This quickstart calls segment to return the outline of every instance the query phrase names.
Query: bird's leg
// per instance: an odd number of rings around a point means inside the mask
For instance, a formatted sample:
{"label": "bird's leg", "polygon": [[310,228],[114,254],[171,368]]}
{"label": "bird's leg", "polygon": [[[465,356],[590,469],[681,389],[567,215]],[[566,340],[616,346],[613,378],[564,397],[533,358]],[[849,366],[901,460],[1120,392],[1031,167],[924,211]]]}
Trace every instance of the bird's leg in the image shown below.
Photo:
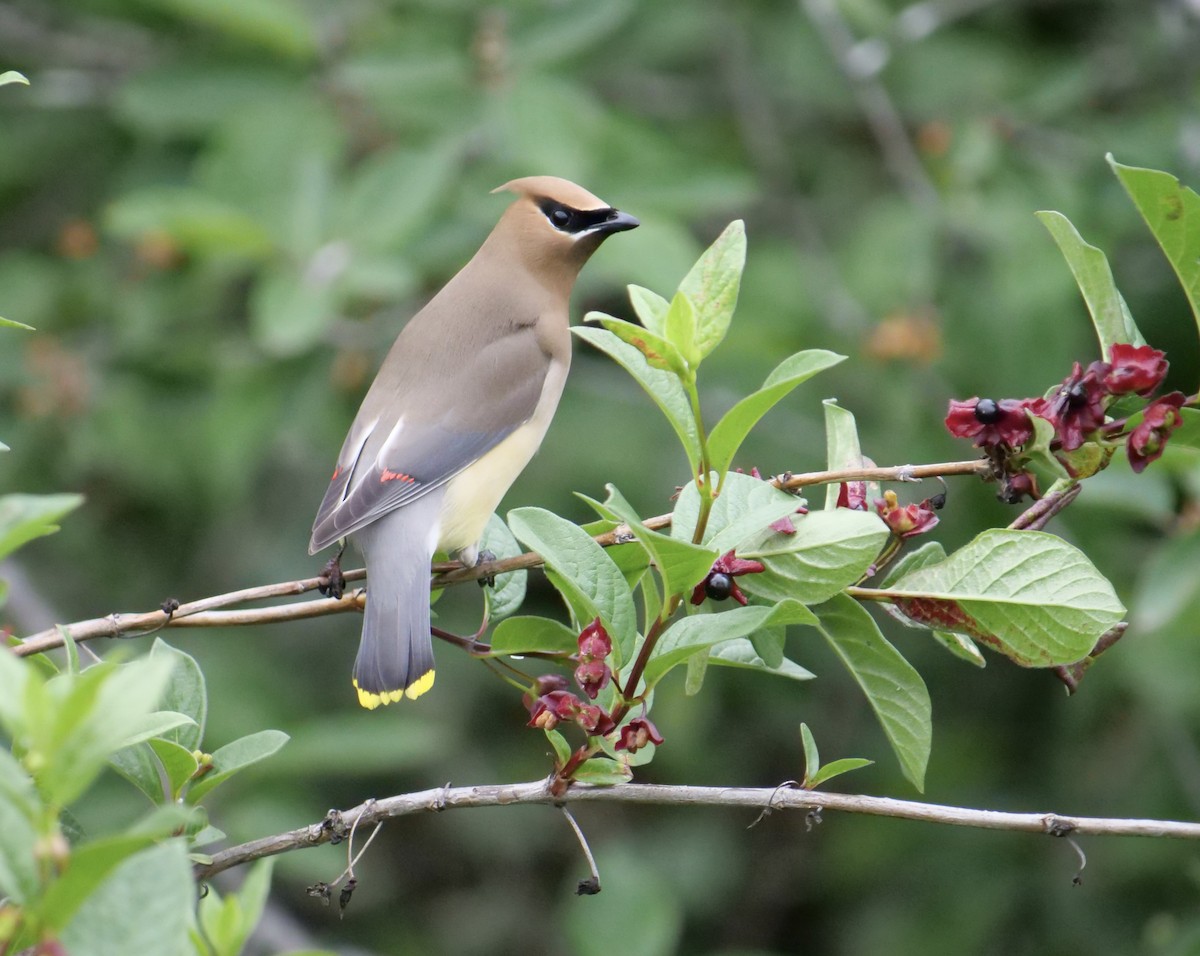
{"label": "bird's leg", "polygon": [[[451,557],[459,562],[466,568],[471,568],[496,561],[498,557],[489,550],[480,550],[477,545],[471,545],[451,552]],[[489,575],[480,578],[478,582],[480,586],[495,587],[495,575]]]}
{"label": "bird's leg", "polygon": [[322,595],[340,600],[343,595],[346,582],[340,565],[340,561],[345,549],[344,540],[338,551],[325,565],[318,577],[318,589]]}

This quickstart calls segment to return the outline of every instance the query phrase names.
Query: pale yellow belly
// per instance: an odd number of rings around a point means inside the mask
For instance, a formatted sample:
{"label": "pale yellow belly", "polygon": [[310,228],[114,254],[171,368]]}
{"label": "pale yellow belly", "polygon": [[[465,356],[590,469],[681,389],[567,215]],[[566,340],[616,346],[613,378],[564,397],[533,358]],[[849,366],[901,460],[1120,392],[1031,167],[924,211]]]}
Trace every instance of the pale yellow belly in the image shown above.
{"label": "pale yellow belly", "polygon": [[560,363],[552,363],[533,417],[487,453],[447,483],[440,516],[439,550],[450,552],[476,545],[490,517],[511,485],[529,462],[541,444],[560,399],[568,368]]}

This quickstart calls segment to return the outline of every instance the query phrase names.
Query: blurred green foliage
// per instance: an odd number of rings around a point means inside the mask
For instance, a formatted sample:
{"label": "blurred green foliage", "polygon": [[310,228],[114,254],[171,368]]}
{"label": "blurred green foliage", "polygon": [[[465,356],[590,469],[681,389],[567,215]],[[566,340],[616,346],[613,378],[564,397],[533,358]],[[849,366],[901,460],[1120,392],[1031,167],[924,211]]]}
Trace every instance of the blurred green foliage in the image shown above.
{"label": "blurred green foliage", "polygon": [[[487,191],[514,176],[547,172],[574,179],[643,220],[643,228],[604,248],[586,270],[574,304],[628,317],[621,284],[668,291],[728,219],[745,218],[750,247],[735,330],[707,366],[712,421],[792,351],[824,347],[852,358],[791,396],[744,445],[735,466],[801,471],[824,463],[820,398],[833,394],[856,415],[865,452],[881,464],[954,459],[965,452],[940,426],[948,397],[1036,394],[1097,354],[1075,283],[1033,210],[1060,209],[1108,258],[1142,333],[1173,360],[1168,386],[1193,391],[1200,364],[1187,301],[1102,156],[1200,181],[1195,6],[1094,0],[1004,2],[519,0],[499,6],[460,0],[2,0],[0,61],[33,81],[0,89],[0,315],[37,327],[0,342],[0,484],[5,492],[82,492],[88,500],[54,536],[25,547],[4,613],[18,630],[315,573],[304,542],[337,447],[375,366],[403,322],[474,250],[505,203]],[[572,896],[584,862],[558,815],[539,810],[471,811],[389,825],[360,865],[360,885],[342,923],[303,894],[303,886],[340,873],[344,859],[333,848],[286,855],[276,867],[273,951],[297,946],[277,926],[299,919],[320,945],[390,953],[527,951],[754,952],[1192,953],[1200,859],[1194,848],[1155,841],[1089,841],[1084,887],[1070,887],[1077,860],[1063,843],[878,820],[772,816],[750,831],[730,812],[591,809],[581,816],[606,884],[598,898]],[[969,669],[917,632],[890,632],[930,684],[936,733],[925,794],[938,802],[1114,815],[1189,817],[1200,813],[1195,460],[1171,453],[1135,483],[1122,464],[1107,471],[1054,527],[1093,557],[1132,610],[1131,634],[1096,666],[1072,700],[1048,677],[1004,664]],[[441,784],[527,779],[544,772],[544,747],[509,690],[461,655],[440,648],[438,692],[414,707],[359,713],[346,680],[359,622],[348,618],[175,638],[203,665],[211,701],[206,739],[215,748],[262,726],[286,730],[289,747],[214,796],[211,814],[237,840],[295,827],[362,798]],[[789,652],[824,679],[800,684],[722,670],[694,700],[673,677],[657,690],[655,721],[666,737],[649,777],[668,782],[769,784],[803,775],[802,719],[828,759],[887,752],[871,713],[815,640]],[[574,489],[598,497],[611,480],[643,514],[663,513],[688,471],[666,425],[618,367],[580,344],[565,399],[541,453],[506,500],[584,519]],[[954,483],[939,533],[950,549],[1012,516],[983,486]],[[850,787],[906,795],[893,763],[885,759],[846,778]],[[461,588],[438,603],[445,627],[472,629],[481,599]],[[93,813],[128,815],[129,786],[110,780]]]}

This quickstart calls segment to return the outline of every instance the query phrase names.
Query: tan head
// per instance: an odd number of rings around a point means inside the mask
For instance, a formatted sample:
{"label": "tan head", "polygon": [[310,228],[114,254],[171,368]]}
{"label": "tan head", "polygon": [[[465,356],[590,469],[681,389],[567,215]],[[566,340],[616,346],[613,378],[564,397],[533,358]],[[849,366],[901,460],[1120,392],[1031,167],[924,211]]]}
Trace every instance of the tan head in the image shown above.
{"label": "tan head", "polygon": [[506,210],[486,244],[501,243],[507,251],[515,252],[531,272],[540,278],[573,282],[580,268],[609,234],[636,228],[639,224],[637,219],[610,206],[583,188],[567,180],[551,176],[534,176],[512,180],[492,192],[510,191],[519,197]]}

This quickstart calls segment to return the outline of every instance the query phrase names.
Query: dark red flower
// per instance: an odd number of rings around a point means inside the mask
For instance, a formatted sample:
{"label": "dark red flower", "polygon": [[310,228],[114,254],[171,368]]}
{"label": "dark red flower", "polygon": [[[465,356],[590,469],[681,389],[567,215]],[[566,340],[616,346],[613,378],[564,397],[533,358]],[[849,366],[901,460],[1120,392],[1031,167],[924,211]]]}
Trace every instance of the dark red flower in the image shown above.
{"label": "dark red flower", "polygon": [[1119,343],[1113,345],[1111,351],[1111,369],[1104,378],[1104,385],[1115,395],[1134,393],[1144,396],[1149,394],[1160,385],[1166,374],[1169,364],[1165,358],[1165,353],[1146,345],[1141,346]]}
{"label": "dark red flower", "polygon": [[1006,476],[1001,490],[997,496],[1001,501],[1010,504],[1019,503],[1026,495],[1035,500],[1041,497],[1034,474],[1027,472],[1022,472]]}
{"label": "dark red flower", "polygon": [[866,499],[867,493],[865,481],[852,481],[840,483],[836,507],[862,511],[866,511]]}
{"label": "dark red flower", "polygon": [[1179,409],[1187,399],[1183,392],[1172,392],[1150,403],[1144,411],[1142,420],[1129,435],[1127,441],[1127,452],[1132,469],[1139,474],[1147,465],[1161,456],[1171,433],[1183,423]]}
{"label": "dark red flower", "polygon": [[587,704],[582,704],[575,720],[583,730],[590,735],[595,736],[607,734],[615,728],[615,724],[610,716],[599,706]]}
{"label": "dark red flower", "polygon": [[626,750],[632,754],[644,747],[649,743],[659,745],[663,744],[663,739],[652,722],[646,718],[635,718],[621,728],[619,738],[615,746],[614,750]]}
{"label": "dark red flower", "polygon": [[536,678],[531,692],[525,693],[522,698],[523,705],[532,713],[536,703],[540,698],[554,691],[565,691],[570,684],[565,677],[559,674],[546,674]]}
{"label": "dark red flower", "polygon": [[612,641],[598,616],[581,633],[578,639],[579,659],[584,662],[594,660],[604,660],[612,651]]}
{"label": "dark red flower", "polygon": [[999,401],[977,397],[963,401],[951,400],[945,423],[951,434],[961,438],[974,438],[975,447],[992,447],[1000,445],[1016,448],[1025,444],[1033,435],[1033,427],[1027,415],[1028,400],[1003,399]]}
{"label": "dark red flower", "polygon": [[547,730],[552,729],[561,721],[575,721],[579,716],[584,705],[580,699],[567,691],[555,690],[543,695],[535,700],[530,710],[531,718],[527,725]]}
{"label": "dark red flower", "polygon": [[933,528],[939,520],[932,502],[928,498],[921,502],[900,506],[895,492],[889,490],[884,493],[884,498],[875,500],[876,511],[884,522],[894,534],[901,538],[908,538],[925,532]]}
{"label": "dark red flower", "polygon": [[612,676],[610,668],[603,660],[589,660],[579,664],[574,673],[577,683],[590,700],[595,700],[600,690],[610,682]]}
{"label": "dark red flower", "polygon": [[1088,436],[1104,423],[1106,406],[1110,393],[1103,381],[1112,369],[1108,363],[1096,361],[1091,363],[1085,372],[1077,361],[1072,372],[1050,398],[1034,402],[1031,411],[1053,423],[1063,451],[1072,451],[1080,447]]}
{"label": "dark red flower", "polygon": [[761,562],[741,559],[731,550],[717,559],[704,579],[694,587],[690,600],[693,605],[700,605],[706,597],[720,601],[731,597],[743,606],[749,602],[733,578],[750,573],[762,573],[766,568]]}

